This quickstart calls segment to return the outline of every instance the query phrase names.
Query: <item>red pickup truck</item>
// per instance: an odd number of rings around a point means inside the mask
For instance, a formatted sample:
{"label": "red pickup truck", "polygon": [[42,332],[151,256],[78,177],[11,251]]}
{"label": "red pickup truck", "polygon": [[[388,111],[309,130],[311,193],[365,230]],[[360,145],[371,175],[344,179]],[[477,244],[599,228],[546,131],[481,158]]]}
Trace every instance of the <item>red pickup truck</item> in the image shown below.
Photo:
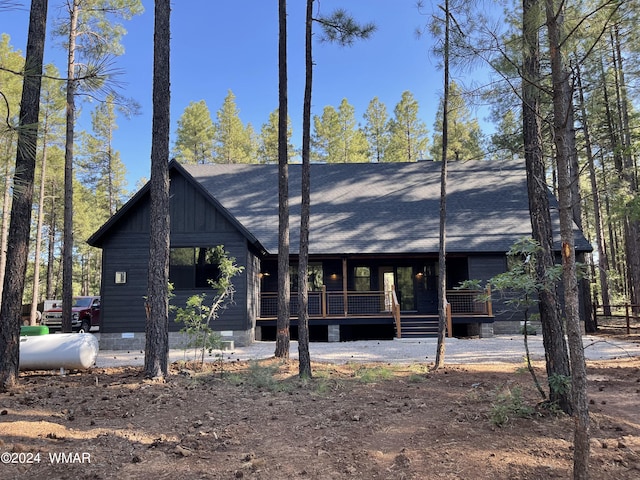
{"label": "red pickup truck", "polygon": [[[80,296],[74,297],[72,307],[72,331],[85,332],[96,331],[100,329],[100,296]],[[43,312],[42,325],[47,325],[51,331],[61,330],[62,326],[62,304],[54,304],[53,307]]]}

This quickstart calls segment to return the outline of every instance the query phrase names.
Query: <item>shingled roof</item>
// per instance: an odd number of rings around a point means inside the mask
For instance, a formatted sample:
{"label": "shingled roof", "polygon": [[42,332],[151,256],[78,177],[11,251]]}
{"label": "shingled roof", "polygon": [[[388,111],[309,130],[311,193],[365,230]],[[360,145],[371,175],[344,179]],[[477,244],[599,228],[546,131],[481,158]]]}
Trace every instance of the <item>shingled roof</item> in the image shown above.
{"label": "shingled roof", "polygon": [[[414,163],[344,164],[311,164],[311,188],[310,255],[436,253],[439,247],[439,207],[441,162],[423,161]],[[487,253],[506,252],[515,241],[531,234],[524,162],[514,161],[471,161],[467,162],[450,162],[448,172],[447,213],[447,253]],[[278,165],[211,164],[183,166],[186,171],[232,216],[250,232],[270,254],[278,253]],[[300,191],[301,164],[290,164],[290,253],[297,254],[299,239]],[[580,231],[575,229],[577,251],[590,251],[591,247]],[[552,214],[557,243],[559,239],[556,200],[551,196]]]}

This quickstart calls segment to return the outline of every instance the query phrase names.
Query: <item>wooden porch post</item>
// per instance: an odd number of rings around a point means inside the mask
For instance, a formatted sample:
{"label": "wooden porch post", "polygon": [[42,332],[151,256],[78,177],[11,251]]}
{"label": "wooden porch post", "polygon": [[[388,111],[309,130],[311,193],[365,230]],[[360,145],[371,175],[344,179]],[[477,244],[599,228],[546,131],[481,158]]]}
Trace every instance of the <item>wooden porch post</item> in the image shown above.
{"label": "wooden porch post", "polygon": [[488,284],[486,288],[487,292],[488,299],[487,302],[487,315],[489,316],[493,316],[492,305],[491,290],[491,286],[489,285]]}
{"label": "wooden porch post", "polygon": [[447,302],[446,305],[446,309],[447,329],[447,335],[448,337],[452,337],[452,311],[451,304]]}
{"label": "wooden porch post", "polygon": [[343,257],[342,262],[342,266],[343,288],[343,295],[344,317],[348,316],[348,303],[347,284],[348,286],[347,277],[347,261],[346,257]]}
{"label": "wooden porch post", "polygon": [[322,285],[321,292],[321,313],[323,318],[326,318],[327,314],[327,304],[326,285]]}

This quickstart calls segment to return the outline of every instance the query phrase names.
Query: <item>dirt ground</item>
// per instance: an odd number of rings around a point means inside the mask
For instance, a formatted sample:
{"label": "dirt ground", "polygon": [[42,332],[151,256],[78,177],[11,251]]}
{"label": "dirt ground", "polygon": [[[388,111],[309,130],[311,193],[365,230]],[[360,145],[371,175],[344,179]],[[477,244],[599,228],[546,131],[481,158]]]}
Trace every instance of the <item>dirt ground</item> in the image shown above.
{"label": "dirt ground", "polygon": [[[529,374],[518,364],[450,366],[432,373],[427,364],[399,365],[375,364],[314,364],[314,378],[303,382],[297,378],[297,364],[273,361],[224,363],[201,372],[193,365],[173,364],[171,376],[164,384],[145,380],[139,368],[115,368],[66,373],[42,372],[21,373],[20,385],[14,392],[0,394],[0,478],[5,479],[385,479],[565,479],[571,477],[573,420],[543,406]],[[640,479],[640,358],[593,362],[588,364],[591,429],[591,479]],[[543,364],[535,364],[541,383],[546,384]]]}

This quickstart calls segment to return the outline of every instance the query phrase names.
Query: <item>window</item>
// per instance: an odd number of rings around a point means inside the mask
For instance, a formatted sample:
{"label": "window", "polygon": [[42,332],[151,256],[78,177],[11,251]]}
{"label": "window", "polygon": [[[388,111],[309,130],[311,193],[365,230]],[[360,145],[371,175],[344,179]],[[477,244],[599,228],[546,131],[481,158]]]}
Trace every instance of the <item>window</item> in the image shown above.
{"label": "window", "polygon": [[198,289],[210,287],[209,280],[217,281],[219,274],[218,257],[214,247],[188,247],[186,248],[171,248],[170,261],[169,278],[175,289]]}
{"label": "window", "polygon": [[370,267],[359,266],[361,267],[355,267],[354,275],[355,283],[355,291],[370,291],[371,287],[371,272]]}
{"label": "window", "polygon": [[[308,263],[308,291],[321,291],[323,284],[323,267],[322,263]],[[295,292],[298,291],[298,264],[294,264],[289,266],[290,280],[290,285],[291,291]]]}

